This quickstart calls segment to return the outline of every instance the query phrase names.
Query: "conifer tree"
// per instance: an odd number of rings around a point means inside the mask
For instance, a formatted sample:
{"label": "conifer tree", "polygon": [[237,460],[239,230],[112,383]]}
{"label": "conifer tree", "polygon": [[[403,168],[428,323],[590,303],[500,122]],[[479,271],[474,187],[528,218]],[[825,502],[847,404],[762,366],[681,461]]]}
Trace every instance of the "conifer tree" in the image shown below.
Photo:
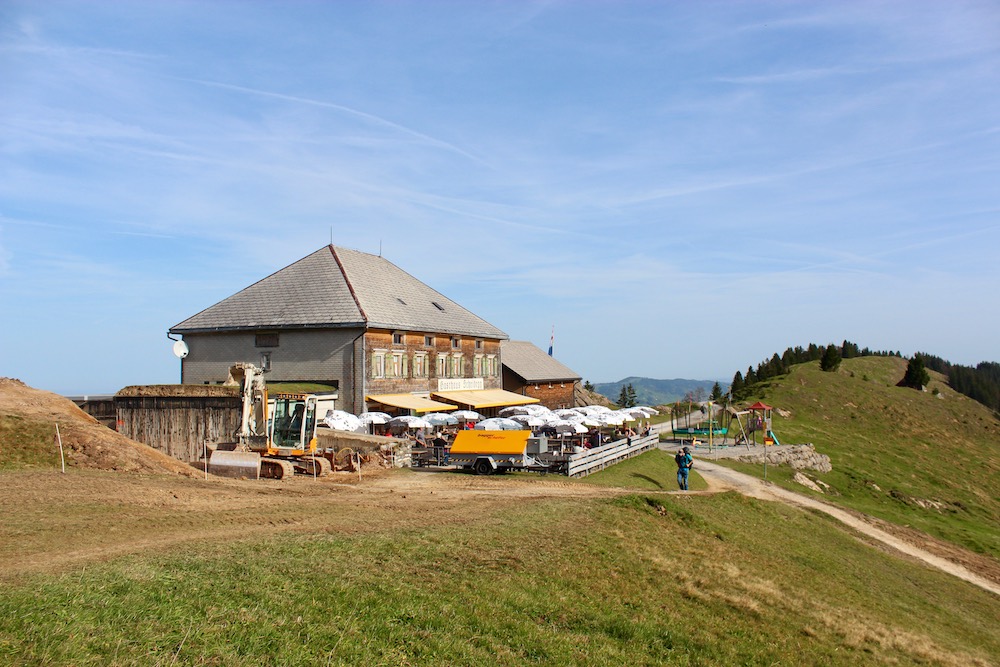
{"label": "conifer tree", "polygon": [[628,399],[628,391],[626,385],[622,385],[620,391],[619,396],[616,402],[619,408],[631,407],[627,405]]}
{"label": "conifer tree", "polygon": [[829,344],[826,349],[820,361],[820,369],[827,372],[834,372],[839,366],[842,359],[840,352],[835,344]]}
{"label": "conifer tree", "polygon": [[916,389],[921,389],[929,383],[930,377],[928,372],[925,367],[924,361],[921,355],[917,354],[909,361],[906,372],[902,381],[902,385],[908,387]]}
{"label": "conifer tree", "polygon": [[723,397],[721,386],[717,380],[713,385],[710,395],[710,399],[714,402],[720,402]]}

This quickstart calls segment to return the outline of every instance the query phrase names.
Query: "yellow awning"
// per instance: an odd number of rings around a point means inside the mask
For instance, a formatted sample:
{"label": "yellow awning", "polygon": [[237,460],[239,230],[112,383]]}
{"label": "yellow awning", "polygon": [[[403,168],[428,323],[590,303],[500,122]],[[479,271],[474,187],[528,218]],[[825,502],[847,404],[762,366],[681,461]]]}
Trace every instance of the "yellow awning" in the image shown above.
{"label": "yellow awning", "polygon": [[457,408],[457,405],[440,402],[432,400],[426,397],[407,393],[393,394],[371,395],[366,396],[366,400],[372,401],[389,406],[412,410],[416,412],[430,412],[444,410],[453,410]]}
{"label": "yellow awning", "polygon": [[444,400],[469,406],[475,409],[519,405],[538,403],[539,399],[525,396],[500,389],[485,389],[481,390],[450,391],[433,392],[433,396]]}

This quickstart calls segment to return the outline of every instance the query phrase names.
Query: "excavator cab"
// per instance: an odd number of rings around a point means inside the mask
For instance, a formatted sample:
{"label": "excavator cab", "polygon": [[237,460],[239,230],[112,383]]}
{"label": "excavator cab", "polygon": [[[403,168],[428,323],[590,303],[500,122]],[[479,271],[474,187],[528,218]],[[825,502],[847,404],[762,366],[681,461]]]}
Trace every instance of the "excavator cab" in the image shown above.
{"label": "excavator cab", "polygon": [[312,395],[288,394],[275,394],[270,412],[269,431],[270,453],[285,456],[297,456],[315,451],[315,435],[317,420],[317,397]]}

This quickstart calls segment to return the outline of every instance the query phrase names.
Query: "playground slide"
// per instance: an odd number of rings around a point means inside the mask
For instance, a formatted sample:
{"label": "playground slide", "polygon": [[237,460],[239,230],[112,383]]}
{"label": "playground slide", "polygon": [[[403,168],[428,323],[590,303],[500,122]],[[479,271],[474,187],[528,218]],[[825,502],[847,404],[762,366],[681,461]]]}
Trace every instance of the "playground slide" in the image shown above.
{"label": "playground slide", "polygon": [[771,439],[773,439],[775,446],[780,445],[780,443],[777,438],[773,432],[774,431],[768,431],[767,434]]}

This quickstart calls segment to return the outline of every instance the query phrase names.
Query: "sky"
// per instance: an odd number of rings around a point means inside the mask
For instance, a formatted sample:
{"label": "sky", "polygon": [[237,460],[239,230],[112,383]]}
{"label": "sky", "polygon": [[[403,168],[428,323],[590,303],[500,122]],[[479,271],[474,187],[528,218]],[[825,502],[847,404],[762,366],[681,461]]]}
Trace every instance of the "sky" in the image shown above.
{"label": "sky", "polygon": [[4,1],[0,3],[0,354],[0,375],[62,394],[111,393],[127,385],[179,382],[180,368],[166,330],[203,309],[330,243],[381,255],[508,334],[547,350],[554,327],[554,356],[590,382],[610,382],[630,376],[727,380],[790,346],[850,341],[878,350],[931,353],[962,365],[1000,358],[1000,3],[955,0],[880,2],[427,1]]}

